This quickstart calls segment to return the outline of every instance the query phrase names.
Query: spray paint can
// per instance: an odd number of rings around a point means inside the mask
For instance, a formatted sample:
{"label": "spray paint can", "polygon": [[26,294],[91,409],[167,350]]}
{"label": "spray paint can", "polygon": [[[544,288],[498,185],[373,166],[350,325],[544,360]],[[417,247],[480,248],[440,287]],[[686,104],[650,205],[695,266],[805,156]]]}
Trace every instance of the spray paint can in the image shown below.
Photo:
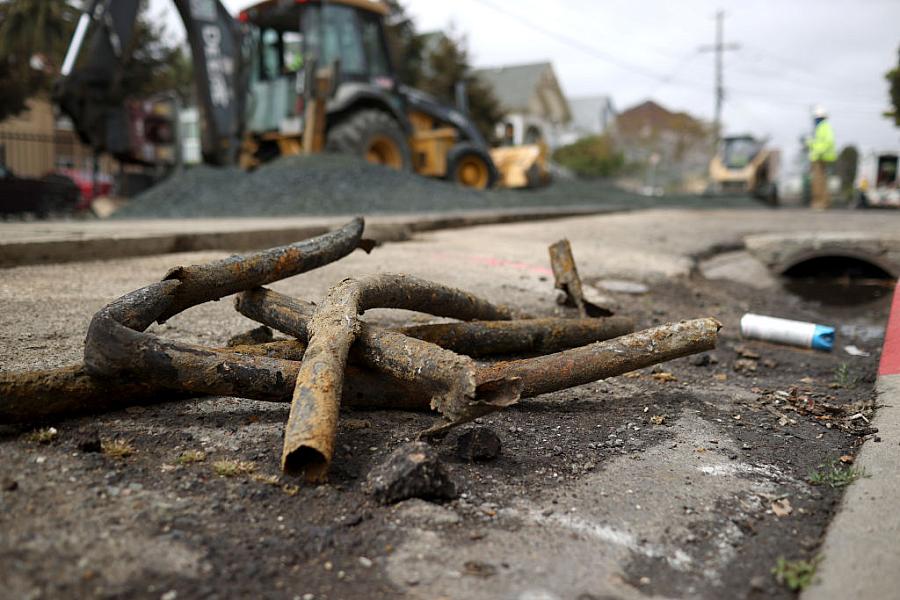
{"label": "spray paint can", "polygon": [[825,351],[831,351],[833,347],[835,331],[833,327],[818,324],[747,313],[741,319],[740,323],[742,336],[746,338],[755,339]]}

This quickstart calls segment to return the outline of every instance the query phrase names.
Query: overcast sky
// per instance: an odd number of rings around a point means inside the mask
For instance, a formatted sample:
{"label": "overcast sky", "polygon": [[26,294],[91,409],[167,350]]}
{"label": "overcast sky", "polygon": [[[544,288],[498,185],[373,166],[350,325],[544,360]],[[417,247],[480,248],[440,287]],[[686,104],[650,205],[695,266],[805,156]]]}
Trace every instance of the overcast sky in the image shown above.
{"label": "overcast sky", "polygon": [[[900,131],[880,114],[889,106],[884,73],[897,63],[900,44],[900,0],[755,0],[729,1],[691,0],[404,0],[420,32],[451,27],[466,37],[475,66],[493,66],[551,60],[563,89],[569,97],[602,94],[610,95],[619,111],[650,97],[670,109],[686,111],[704,119],[713,118],[714,56],[697,49],[714,41],[716,9],[725,10],[725,41],[741,45],[739,49],[725,53],[725,132],[770,136],[788,158],[799,149],[797,139],[811,131],[810,107],[820,103],[829,110],[839,146],[854,142],[862,149],[898,147]],[[172,2],[151,0],[152,14],[162,16]],[[256,3],[251,0],[223,0],[231,11]],[[174,24],[177,20],[169,11],[167,18]]]}

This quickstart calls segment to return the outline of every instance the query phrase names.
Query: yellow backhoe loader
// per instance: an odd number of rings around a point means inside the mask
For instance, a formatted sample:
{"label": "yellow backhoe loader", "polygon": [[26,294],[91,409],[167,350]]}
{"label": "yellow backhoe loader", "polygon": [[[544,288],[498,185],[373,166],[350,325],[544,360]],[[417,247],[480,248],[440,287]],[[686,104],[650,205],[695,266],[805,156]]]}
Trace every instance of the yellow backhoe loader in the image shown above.
{"label": "yellow backhoe loader", "polygon": [[[185,24],[192,53],[202,126],[201,144],[205,161],[212,164],[240,164],[249,168],[279,155],[332,151],[358,156],[372,162],[481,189],[493,186],[524,187],[546,179],[545,155],[528,147],[492,150],[464,110],[443,103],[398,81],[387,51],[384,27],[388,9],[383,2],[368,0],[264,0],[241,11],[237,20],[231,17],[218,0],[173,0]],[[128,163],[145,161],[136,149],[147,141],[133,139],[140,127],[128,126],[115,85],[123,63],[122,49],[132,40],[139,0],[94,0],[85,12],[70,46],[55,97],[65,113],[72,118],[81,137],[99,151],[105,151]],[[86,53],[80,52],[87,37]]]}

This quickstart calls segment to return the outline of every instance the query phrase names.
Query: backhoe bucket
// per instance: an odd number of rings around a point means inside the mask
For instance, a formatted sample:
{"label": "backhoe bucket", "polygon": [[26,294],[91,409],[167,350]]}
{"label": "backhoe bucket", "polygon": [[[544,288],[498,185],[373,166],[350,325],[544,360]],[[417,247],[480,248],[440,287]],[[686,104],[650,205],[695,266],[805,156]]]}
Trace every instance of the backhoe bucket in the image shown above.
{"label": "backhoe bucket", "polygon": [[550,175],[547,167],[546,148],[543,144],[533,144],[528,145],[501,147],[490,149],[491,157],[500,174],[499,185],[506,188],[531,188],[546,185],[550,180]]}

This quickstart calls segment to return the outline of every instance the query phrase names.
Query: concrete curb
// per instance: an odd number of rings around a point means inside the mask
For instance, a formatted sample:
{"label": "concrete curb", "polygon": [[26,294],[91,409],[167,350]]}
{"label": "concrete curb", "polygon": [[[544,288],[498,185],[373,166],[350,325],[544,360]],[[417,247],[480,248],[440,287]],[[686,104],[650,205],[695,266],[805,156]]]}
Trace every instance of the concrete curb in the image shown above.
{"label": "concrete curb", "polygon": [[823,557],[814,584],[802,594],[802,600],[831,600],[896,598],[900,593],[900,513],[897,509],[900,498],[900,283],[895,290],[880,363],[877,384],[878,403],[881,407],[877,411],[873,422],[881,442],[869,441],[864,444],[854,465],[865,470],[867,477],[860,478],[847,489],[837,514],[829,527],[821,553]]}
{"label": "concrete curb", "polygon": [[[215,250],[243,251],[287,244],[321,234],[346,222],[351,217],[302,217],[254,219],[208,219],[68,222],[64,223],[17,223],[0,227],[0,268],[39,264],[48,264],[142,256],[180,252]],[[484,225],[604,214],[626,210],[622,207],[566,206],[562,207],[473,211],[367,217],[366,237],[383,242],[407,240],[416,232]]]}

